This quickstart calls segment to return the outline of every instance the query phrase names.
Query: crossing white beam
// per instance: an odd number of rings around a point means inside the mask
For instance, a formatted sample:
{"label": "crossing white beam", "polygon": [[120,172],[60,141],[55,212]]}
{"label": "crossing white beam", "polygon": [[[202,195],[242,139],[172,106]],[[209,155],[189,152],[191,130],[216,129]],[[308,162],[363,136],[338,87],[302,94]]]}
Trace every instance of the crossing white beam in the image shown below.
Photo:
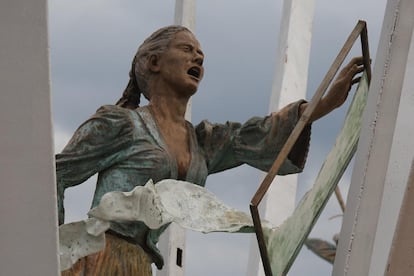
{"label": "crossing white beam", "polygon": [[[368,101],[363,120],[363,126],[359,143],[344,217],[333,275],[384,275],[400,208],[410,170],[411,161],[414,157],[414,149],[412,120],[414,113],[412,106],[414,94],[412,72],[412,36],[414,25],[414,2],[410,0],[389,0],[386,9],[379,46],[376,57]],[[406,62],[410,52],[410,61]]]}
{"label": "crossing white beam", "polygon": [[393,242],[391,251],[387,266],[387,270],[384,276],[405,275],[414,275],[414,268],[413,264],[414,256],[414,251],[411,249],[414,248],[414,221],[411,216],[414,212],[414,161],[411,167],[411,171],[400,212],[399,219]]}
{"label": "crossing white beam", "polygon": [[[164,267],[161,271],[157,271],[157,276],[183,276],[185,271],[185,252],[186,234],[185,230],[173,222],[160,238],[159,247],[164,259],[165,263]],[[188,28],[194,33],[195,28],[196,0],[176,0],[174,24],[182,25]],[[191,121],[191,98],[187,105],[187,108],[185,116],[188,121]]]}
{"label": "crossing white beam", "polygon": [[0,1],[0,134],[0,219],[1,223],[0,234],[0,275],[59,275],[58,263],[57,222],[52,132],[49,74],[47,12],[47,0],[34,1],[15,0],[13,1]]}
{"label": "crossing white beam", "polygon": [[[309,61],[311,45],[312,29],[314,14],[314,0],[305,1],[293,0],[284,0],[277,53],[277,57],[275,74],[269,108],[270,112],[276,111],[288,104],[294,101],[306,98]],[[270,188],[260,207],[263,207],[262,213],[264,218],[275,224],[280,224],[293,212],[295,207],[297,180],[297,175],[290,175],[277,178],[277,182],[270,186]],[[256,237],[252,238],[249,260],[247,275],[264,275],[264,271],[261,262]]]}
{"label": "crossing white beam", "polygon": [[[414,142],[412,138],[414,135],[414,129],[411,118],[414,118],[414,80],[412,76],[414,76],[414,36],[411,36],[411,43],[404,79],[402,83],[402,87],[395,127],[385,182],[378,222],[374,243],[370,269],[370,275],[383,275],[386,268],[386,263],[392,247],[392,242],[396,232],[397,222],[401,212],[402,201],[406,192],[406,188],[410,173],[410,166],[414,156]],[[414,5],[412,5],[413,9],[411,15],[414,15]],[[410,275],[408,274],[397,274],[400,275]],[[414,28],[414,19],[412,25]]]}
{"label": "crossing white beam", "polygon": [[188,28],[192,31],[194,31],[195,27],[196,2],[195,0],[176,0],[175,11],[175,24],[182,25]]}
{"label": "crossing white beam", "polygon": [[[174,24],[181,25],[186,27],[192,31],[194,33],[195,33],[196,11],[196,1],[194,0],[176,0],[175,9]],[[188,121],[191,121],[192,104],[192,100],[190,99],[187,105],[187,108],[185,116]]]}

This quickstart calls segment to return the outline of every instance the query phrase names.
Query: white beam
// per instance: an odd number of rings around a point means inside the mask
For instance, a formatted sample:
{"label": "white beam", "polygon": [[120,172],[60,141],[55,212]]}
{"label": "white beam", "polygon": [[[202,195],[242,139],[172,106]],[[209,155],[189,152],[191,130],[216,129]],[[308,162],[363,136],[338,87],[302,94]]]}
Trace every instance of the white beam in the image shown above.
{"label": "white beam", "polygon": [[[277,59],[276,68],[269,108],[270,112],[276,111],[290,103],[306,97],[309,61],[311,45],[312,28],[314,13],[314,0],[305,1],[293,0],[285,0],[283,5],[281,27],[279,37],[279,43],[277,51]],[[263,217],[275,224],[281,224],[294,211],[296,198],[297,175],[291,175],[289,176],[277,177],[277,183],[273,183],[261,205]],[[264,275],[264,271],[262,266],[258,249],[256,237],[253,237],[250,252],[247,275]]]}
{"label": "white beam", "polygon": [[[165,264],[163,269],[157,272],[157,276],[183,276],[185,270],[184,266],[185,262],[185,255],[186,231],[178,225],[174,223],[172,223],[160,238],[159,245],[160,250],[164,258]],[[175,11],[174,24],[185,26],[194,32],[195,28],[195,15],[196,11],[195,6],[195,0],[176,0]],[[191,121],[191,98],[187,105],[187,108],[185,116],[188,121]]]}
{"label": "white beam", "polygon": [[412,108],[414,92],[412,88],[412,62],[407,64],[407,60],[414,26],[414,2],[410,0],[389,0],[387,4],[379,46],[377,53],[369,95],[368,101],[363,120],[363,126],[356,156],[350,189],[348,194],[347,207],[344,217],[333,275],[384,275],[385,269],[398,216],[409,173],[410,163],[414,156],[414,150],[412,120],[414,113]]}
{"label": "white beam", "polygon": [[[196,5],[196,1],[194,0],[176,0],[175,9],[174,24],[184,26],[191,30],[194,34],[195,33],[195,29]],[[188,102],[185,116],[188,121],[191,121],[192,103],[192,102],[191,98]]]}
{"label": "white beam", "polygon": [[414,221],[411,216],[414,212],[414,161],[411,167],[411,171],[405,192],[405,193],[394,238],[391,251],[388,262],[385,276],[404,275],[414,275],[414,268],[413,264],[414,256],[414,251],[411,249],[414,248]]}
{"label": "white beam", "polygon": [[0,275],[59,275],[58,262],[57,221],[54,159],[52,134],[49,74],[47,11],[47,0],[34,1],[15,0],[13,1],[0,1],[0,134],[0,219],[1,223],[0,236]]}
{"label": "white beam", "polygon": [[174,223],[172,223],[163,234],[160,238],[159,245],[160,250],[162,255],[163,255],[165,264],[162,270],[158,270],[156,274],[158,276],[183,276],[185,271],[185,254],[186,230]]}
{"label": "white beam", "polygon": [[188,28],[192,31],[194,32],[195,28],[195,23],[196,5],[196,1],[194,0],[176,0],[175,11],[175,18],[174,23],[178,25],[182,25]]}
{"label": "white beam", "polygon": [[[410,166],[414,156],[414,128],[412,122],[412,118],[414,118],[414,80],[412,76],[414,76],[414,36],[411,36],[411,47],[407,61],[406,69],[399,104],[398,111],[387,170],[377,228],[374,243],[369,275],[383,275],[385,270],[388,257],[389,256],[396,227],[408,181],[410,172]],[[412,5],[413,9],[411,15],[414,15],[414,5]]]}

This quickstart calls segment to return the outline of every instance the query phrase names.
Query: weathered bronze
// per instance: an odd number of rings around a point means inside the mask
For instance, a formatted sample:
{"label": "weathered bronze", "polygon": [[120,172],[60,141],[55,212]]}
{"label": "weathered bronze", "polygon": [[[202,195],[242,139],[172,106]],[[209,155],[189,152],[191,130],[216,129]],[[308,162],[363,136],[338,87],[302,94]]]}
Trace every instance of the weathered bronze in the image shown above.
{"label": "weathered bronze", "polygon": [[[208,175],[244,164],[248,164],[263,171],[268,171],[308,104],[304,99],[291,104],[281,110],[263,118],[254,117],[243,124],[231,122],[223,124],[215,124],[205,121],[195,126],[185,120],[184,116],[189,98],[196,92],[204,73],[203,63],[204,55],[196,38],[188,29],[180,26],[169,26],[156,31],[140,46],[132,64],[130,79],[121,99],[114,105],[107,105],[100,108],[92,117],[79,127],[63,151],[56,156],[59,221],[61,225],[64,221],[63,197],[65,189],[83,182],[95,173],[99,174],[92,205],[96,208],[104,194],[114,191],[128,192],[139,186],[145,185],[151,178],[155,183],[165,179],[177,179],[204,186]],[[301,172],[305,163],[310,136],[310,123],[323,116],[342,104],[345,100],[357,74],[363,70],[362,58],[355,58],[344,70],[327,95],[319,103],[316,108],[317,112],[311,117],[302,130],[296,133],[298,141],[290,146],[287,159],[278,166],[277,174],[287,174]],[[109,232],[124,241],[141,247],[149,257],[149,263],[154,262],[160,269],[163,265],[163,259],[156,245],[159,237],[166,227],[151,229],[141,221],[129,222],[112,221]],[[139,107],[141,93],[150,101],[147,106]],[[130,253],[127,258],[145,259],[140,252],[134,258]]]}
{"label": "weathered bronze", "polygon": [[333,264],[335,259],[336,253],[336,245],[333,244],[324,240],[318,239],[312,238],[314,239],[307,239],[304,243],[307,247],[310,250],[318,256],[331,264]]}

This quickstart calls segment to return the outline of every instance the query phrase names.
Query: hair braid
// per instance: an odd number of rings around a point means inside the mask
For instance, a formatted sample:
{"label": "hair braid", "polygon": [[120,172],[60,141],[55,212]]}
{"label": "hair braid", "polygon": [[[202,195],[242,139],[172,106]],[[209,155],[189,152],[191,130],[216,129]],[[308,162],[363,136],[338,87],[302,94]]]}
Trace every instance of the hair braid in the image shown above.
{"label": "hair braid", "polygon": [[123,93],[121,98],[117,101],[116,105],[126,108],[130,109],[134,109],[138,107],[139,107],[140,101],[141,92],[137,83],[135,73],[135,59],[134,57],[129,75],[130,79]]}

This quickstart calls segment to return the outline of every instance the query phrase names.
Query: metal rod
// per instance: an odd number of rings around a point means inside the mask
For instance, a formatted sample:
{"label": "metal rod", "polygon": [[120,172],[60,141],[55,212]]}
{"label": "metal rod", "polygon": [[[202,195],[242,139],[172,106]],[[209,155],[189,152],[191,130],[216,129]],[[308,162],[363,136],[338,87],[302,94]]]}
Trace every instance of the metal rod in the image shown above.
{"label": "metal rod", "polygon": [[342,195],[340,191],[339,187],[338,185],[335,189],[335,194],[342,211],[344,214],[345,209],[345,205]]}
{"label": "metal rod", "polygon": [[260,217],[257,206],[250,205],[250,209],[255,229],[256,236],[258,243],[264,270],[266,276],[270,276],[274,275],[272,273],[270,261],[268,255],[267,247],[266,245],[262,227]]}
{"label": "metal rod", "polygon": [[363,21],[358,21],[361,22],[364,24],[364,28],[362,29],[360,37],[361,39],[361,45],[363,57],[364,67],[366,71],[368,80],[368,86],[370,83],[372,74],[371,65],[371,61],[369,49],[368,36],[366,23]]}

